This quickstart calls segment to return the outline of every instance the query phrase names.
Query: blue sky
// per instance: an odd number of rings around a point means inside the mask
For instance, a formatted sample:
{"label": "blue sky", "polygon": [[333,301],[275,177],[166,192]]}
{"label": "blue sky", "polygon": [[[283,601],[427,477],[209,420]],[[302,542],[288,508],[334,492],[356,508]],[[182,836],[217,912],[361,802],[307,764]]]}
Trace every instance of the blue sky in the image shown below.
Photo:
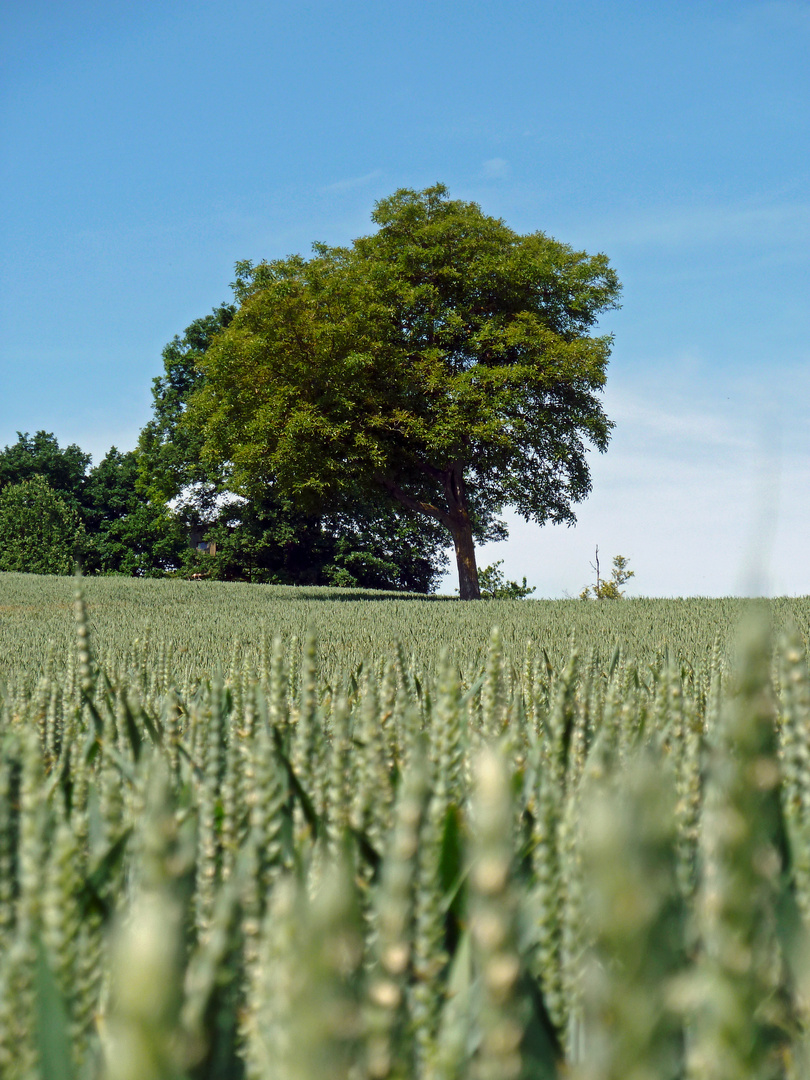
{"label": "blue sky", "polygon": [[16,432],[45,429],[101,458],[111,444],[129,450],[150,413],[150,386],[165,342],[228,296],[234,261],[306,252],[314,240],[343,244],[368,231],[373,202],[397,189],[444,181],[453,196],[473,200],[520,232],[542,230],[579,248],[608,254],[624,285],[623,308],[602,320],[615,342],[604,404],[617,425],[610,450],[592,461],[594,488],[573,529],[514,523],[509,541],[482,550],[482,564],[502,557],[508,577],[527,577],[542,597],[577,593],[588,580],[596,543],[604,565],[621,552],[636,570],[632,594],[810,593],[810,424],[810,160],[810,2],[588,0],[467,2],[209,0],[117,3],[73,0],[6,0],[1,17],[0,182],[4,195],[0,229],[0,446],[16,441]]}

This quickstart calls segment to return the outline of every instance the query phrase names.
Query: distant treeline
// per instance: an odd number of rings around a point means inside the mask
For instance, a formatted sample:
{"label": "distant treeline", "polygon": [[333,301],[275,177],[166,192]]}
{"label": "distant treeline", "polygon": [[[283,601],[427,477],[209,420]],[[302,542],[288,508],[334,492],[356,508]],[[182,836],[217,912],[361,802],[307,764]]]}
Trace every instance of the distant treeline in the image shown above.
{"label": "distant treeline", "polygon": [[[386,508],[360,503],[329,514],[304,515],[271,494],[260,503],[236,498],[203,478],[186,484],[175,467],[177,493],[158,490],[154,422],[142,434],[142,445],[151,433],[152,458],[143,446],[124,453],[113,446],[98,465],[76,444],[61,447],[54,433],[19,433],[17,442],[0,450],[0,569],[45,573],[69,573],[78,557],[86,573],[116,573],[134,576],[200,575],[213,579],[308,585],[328,585],[432,591],[446,563],[440,531],[399,518]],[[161,450],[174,450],[177,467],[178,450],[164,426]],[[176,339],[163,354],[168,366],[184,339]],[[157,401],[163,380],[155,380]]]}

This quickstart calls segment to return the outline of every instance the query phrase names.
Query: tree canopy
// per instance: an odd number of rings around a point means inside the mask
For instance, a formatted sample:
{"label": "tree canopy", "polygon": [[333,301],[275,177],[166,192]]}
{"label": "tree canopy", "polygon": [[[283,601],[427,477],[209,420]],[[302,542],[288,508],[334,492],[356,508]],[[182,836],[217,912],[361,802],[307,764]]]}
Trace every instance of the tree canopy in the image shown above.
{"label": "tree canopy", "polygon": [[506,535],[499,516],[507,503],[535,522],[574,522],[573,508],[591,489],[586,449],[606,450],[612,425],[601,406],[612,337],[592,334],[599,314],[617,305],[620,285],[605,255],[588,256],[539,232],[521,236],[473,203],[450,199],[443,184],[419,192],[403,189],[376,204],[372,217],[379,230],[345,248],[315,244],[311,259],[296,256],[264,264],[237,263],[236,297],[240,308],[199,361],[205,378],[191,393],[180,426],[200,440],[202,459],[222,471],[232,489],[250,497],[272,486],[302,507],[336,506],[349,490],[379,490],[408,512],[423,515],[447,528],[455,546],[461,599],[479,596],[474,541]]}
{"label": "tree canopy", "polygon": [[[86,573],[160,574],[178,567],[188,546],[185,530],[164,504],[147,502],[137,487],[138,469],[135,454],[111,449],[98,465],[91,467],[91,456],[74,443],[61,448],[55,434],[40,430],[34,436],[19,432],[17,442],[0,450],[0,494],[8,494],[11,517],[4,518],[5,569],[13,561],[16,568],[26,567],[34,572],[72,572],[75,558],[79,557]],[[43,513],[42,529],[35,528],[33,514]],[[54,523],[68,521],[64,528]],[[78,535],[72,525],[80,525]]]}
{"label": "tree canopy", "polygon": [[140,434],[137,454],[140,487],[154,504],[161,507],[170,499],[185,527],[214,546],[203,553],[188,548],[183,559],[183,571],[217,579],[291,584],[357,586],[431,592],[446,565],[444,534],[437,521],[414,521],[396,514],[387,498],[363,488],[343,489],[339,502],[329,506],[299,505],[272,480],[235,498],[222,463],[202,458],[203,431],[183,422],[190,396],[207,383],[202,363],[210,346],[231,323],[237,308],[223,303],[208,315],[195,321],[163,349],[164,374],[153,380],[153,415]]}
{"label": "tree canopy", "polygon": [[48,574],[69,574],[72,570],[83,540],[83,531],[77,510],[72,504],[50,486],[42,475],[35,474],[28,479],[6,485],[0,492],[0,570]]}
{"label": "tree canopy", "polygon": [[112,447],[98,465],[91,469],[84,486],[81,511],[87,533],[87,540],[83,554],[83,566],[86,572],[112,572],[137,576],[156,576],[179,567],[188,548],[188,536],[182,522],[163,503],[147,501],[138,487],[139,469],[136,454]]}
{"label": "tree canopy", "polygon": [[80,502],[91,458],[76,444],[60,447],[56,436],[41,429],[32,436],[28,433],[18,432],[17,442],[0,450],[0,490],[11,484],[17,484],[37,476],[43,477],[51,489],[58,492],[69,501],[76,504]]}

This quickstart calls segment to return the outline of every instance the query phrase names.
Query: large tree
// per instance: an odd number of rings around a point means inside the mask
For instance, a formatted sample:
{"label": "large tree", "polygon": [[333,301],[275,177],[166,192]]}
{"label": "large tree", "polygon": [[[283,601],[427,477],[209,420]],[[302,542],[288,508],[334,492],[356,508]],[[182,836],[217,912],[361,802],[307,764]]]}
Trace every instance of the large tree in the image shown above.
{"label": "large tree", "polygon": [[539,232],[521,236],[473,203],[451,200],[442,184],[417,192],[403,189],[376,204],[372,217],[379,230],[342,249],[316,244],[310,260],[297,256],[257,266],[237,264],[236,295],[241,307],[200,361],[206,379],[192,392],[182,424],[202,437],[202,458],[222,469],[233,489],[250,496],[272,483],[303,507],[334,503],[359,484],[382,491],[403,508],[444,525],[455,545],[461,599],[479,597],[474,541],[504,533],[500,516],[506,504],[539,523],[575,521],[573,507],[591,488],[586,448],[606,449],[612,425],[600,404],[612,338],[593,333],[599,313],[616,306],[620,285],[605,255],[588,256]]}
{"label": "large tree", "polygon": [[270,478],[244,498],[234,499],[223,464],[203,457],[204,430],[182,422],[191,395],[206,384],[202,361],[217,336],[229,327],[237,308],[224,303],[177,335],[163,350],[164,374],[153,380],[153,415],[140,434],[137,454],[140,487],[157,507],[171,500],[189,528],[216,545],[216,554],[186,551],[185,571],[219,579],[292,584],[337,585],[426,591],[432,591],[446,566],[445,537],[437,522],[411,520],[395,513],[388,500],[367,489],[342,490],[339,503],[298,506]]}

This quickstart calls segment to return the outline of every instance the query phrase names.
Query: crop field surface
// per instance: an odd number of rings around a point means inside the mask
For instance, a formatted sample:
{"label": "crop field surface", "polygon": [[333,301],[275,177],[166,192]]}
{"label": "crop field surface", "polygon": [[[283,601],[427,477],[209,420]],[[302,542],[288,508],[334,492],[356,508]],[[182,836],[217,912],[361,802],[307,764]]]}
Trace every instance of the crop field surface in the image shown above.
{"label": "crop field surface", "polygon": [[[383,657],[398,641],[419,667],[432,672],[444,648],[463,669],[476,670],[486,652],[492,627],[498,625],[504,647],[514,663],[530,640],[557,665],[565,663],[573,641],[585,655],[593,650],[607,662],[617,643],[640,668],[656,663],[666,650],[695,669],[707,663],[717,640],[724,651],[751,602],[743,599],[630,600],[596,603],[568,600],[486,601],[468,604],[450,598],[355,590],[111,577],[85,578],[82,584],[89,628],[100,654],[120,664],[144,643],[154,658],[161,644],[171,647],[174,677],[192,680],[210,677],[218,666],[227,668],[236,656],[257,665],[264,636],[302,640],[310,627],[318,637],[320,663],[328,670],[350,670],[364,659]],[[50,650],[62,665],[75,645],[73,606],[75,584],[73,578],[0,573],[0,681],[37,680]],[[805,636],[810,628],[810,598],[768,600],[766,608],[776,630],[792,625]]]}
{"label": "crop field surface", "polygon": [[0,1078],[11,1080],[550,1080],[796,1080],[810,1076],[810,600],[459,601],[397,594],[108,577],[84,579],[0,574]]}

